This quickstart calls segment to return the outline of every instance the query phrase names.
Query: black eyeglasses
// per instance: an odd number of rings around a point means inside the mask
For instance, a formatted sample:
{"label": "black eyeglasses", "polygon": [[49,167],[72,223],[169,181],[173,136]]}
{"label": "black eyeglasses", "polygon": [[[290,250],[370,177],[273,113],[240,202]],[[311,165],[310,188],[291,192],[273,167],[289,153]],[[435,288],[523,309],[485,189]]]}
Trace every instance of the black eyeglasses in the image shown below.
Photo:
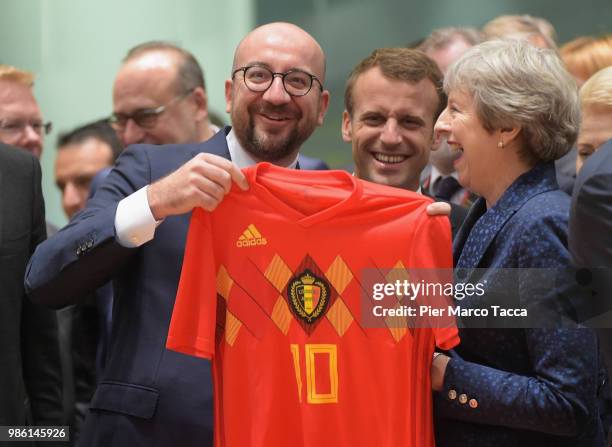
{"label": "black eyeglasses", "polygon": [[0,121],[0,132],[11,136],[15,136],[23,133],[28,126],[32,128],[40,137],[44,134],[47,135],[51,132],[52,128],[52,122],[43,123],[38,121],[33,122],[13,121]]}
{"label": "black eyeglasses", "polygon": [[244,83],[249,90],[260,93],[268,90],[272,84],[276,76],[280,76],[285,90],[289,95],[298,97],[308,94],[312,87],[314,81],[316,80],[319,85],[320,90],[323,91],[323,87],[321,82],[316,76],[299,69],[293,69],[283,73],[278,72],[274,72],[265,67],[257,65],[252,65],[239,68],[232,72],[232,80],[238,72],[243,72]]}
{"label": "black eyeglasses", "polygon": [[114,113],[109,117],[109,122],[114,129],[120,132],[125,130],[127,123],[130,119],[134,121],[135,124],[142,128],[149,129],[154,127],[160,115],[166,111],[170,106],[186,97],[193,92],[193,88],[175,97],[164,105],[155,108],[141,109],[137,110],[131,114]]}

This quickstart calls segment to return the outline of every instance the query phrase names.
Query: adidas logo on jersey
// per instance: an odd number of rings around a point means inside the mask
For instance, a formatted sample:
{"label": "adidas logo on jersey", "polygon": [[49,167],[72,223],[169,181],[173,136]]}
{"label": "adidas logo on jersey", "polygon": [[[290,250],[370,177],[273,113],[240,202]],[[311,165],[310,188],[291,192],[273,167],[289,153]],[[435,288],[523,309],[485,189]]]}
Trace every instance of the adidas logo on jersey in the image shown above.
{"label": "adidas logo on jersey", "polygon": [[266,245],[268,240],[261,235],[261,234],[253,224],[250,224],[247,228],[242,234],[236,242],[236,247],[248,247],[262,245]]}

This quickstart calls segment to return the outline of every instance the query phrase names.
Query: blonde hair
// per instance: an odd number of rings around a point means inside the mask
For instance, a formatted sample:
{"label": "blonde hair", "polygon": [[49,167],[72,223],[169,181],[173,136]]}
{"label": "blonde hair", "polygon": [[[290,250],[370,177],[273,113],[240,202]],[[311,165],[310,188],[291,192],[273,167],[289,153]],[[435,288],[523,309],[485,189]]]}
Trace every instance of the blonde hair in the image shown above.
{"label": "blonde hair", "polygon": [[582,108],[589,105],[598,105],[612,108],[612,65],[599,71],[592,76],[587,81],[582,87],[579,94]]}
{"label": "blonde hair", "polygon": [[584,81],[603,68],[607,67],[612,65],[612,35],[599,36],[601,37],[585,36],[579,37],[567,43],[561,47],[560,52],[561,57],[569,71],[576,77]]}
{"label": "blonde hair", "polygon": [[33,86],[34,80],[34,75],[30,72],[18,69],[13,66],[0,64],[0,80],[10,81],[29,86]]}
{"label": "blonde hair", "polygon": [[554,28],[550,22],[542,18],[528,15],[504,15],[495,18],[487,23],[483,28],[483,32],[485,40],[501,39],[507,38],[522,39],[529,40],[530,37],[540,37],[548,48],[557,50],[556,39],[556,34]]}

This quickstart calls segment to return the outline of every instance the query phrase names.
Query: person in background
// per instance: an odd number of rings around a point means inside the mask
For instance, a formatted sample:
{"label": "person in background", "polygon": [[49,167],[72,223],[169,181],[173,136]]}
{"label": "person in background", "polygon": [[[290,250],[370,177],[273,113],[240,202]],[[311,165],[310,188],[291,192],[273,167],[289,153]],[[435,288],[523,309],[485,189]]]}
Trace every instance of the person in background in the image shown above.
{"label": "person in background", "polygon": [[[44,122],[40,108],[33,94],[34,77],[32,73],[7,65],[0,65],[0,142],[9,145],[27,150],[40,159],[43,149],[43,137],[51,132],[52,122]],[[49,236],[57,232],[57,227],[50,222],[46,222],[47,235]]]}
{"label": "person in background", "polygon": [[436,62],[442,73],[445,74],[449,66],[473,46],[479,44],[482,40],[482,34],[478,29],[467,27],[449,27],[436,29],[426,38],[420,44],[417,49],[422,51],[429,57]]}
{"label": "person in background", "polygon": [[90,185],[93,178],[99,171],[106,167],[112,166],[123,149],[113,128],[109,124],[105,119],[83,125],[69,132],[60,134],[57,143],[57,155],[55,163],[55,182],[62,195],[62,206],[66,215],[70,220],[79,211],[84,208],[90,191]]}
{"label": "person in background", "polygon": [[[459,185],[457,179],[457,174],[453,165],[455,156],[446,142],[442,139],[437,150],[431,152],[430,163],[423,171],[421,178],[421,187],[428,195],[463,206],[469,207],[477,197]],[[470,48],[483,40],[481,32],[473,28],[448,27],[435,30],[424,40],[418,48],[437,63],[443,75],[449,66]]]}
{"label": "person in background", "polygon": [[[586,36],[580,37],[563,45],[560,50],[560,55],[568,70],[572,75],[576,81],[578,87],[580,88],[584,83],[588,79],[598,71],[608,66],[612,65],[612,35],[605,35],[598,37]],[[571,194],[576,176],[576,166],[580,164],[577,148],[573,148],[568,154],[556,162],[558,179],[561,188],[569,194]]]}
{"label": "person in background", "polygon": [[[579,132],[580,112],[575,83],[554,51],[539,49],[522,40],[484,42],[470,50],[447,71],[444,86],[449,100],[436,125],[436,131],[442,133],[459,156],[456,165],[460,183],[481,196],[473,205],[454,242],[454,252],[458,281],[480,284],[484,292],[456,303],[463,309],[480,309],[499,302],[532,309],[558,308],[558,297],[554,288],[536,297],[530,269],[554,269],[554,274],[572,265],[566,241],[570,198],[558,189],[553,162],[571,149]],[[596,338],[591,330],[553,327],[532,317],[525,329],[499,317],[491,321],[510,328],[460,328],[461,343],[454,351],[436,356],[432,365],[433,385],[436,395],[436,442],[440,447],[473,445],[502,447],[555,445],[573,447],[602,445],[604,436],[598,409],[599,378],[600,366]],[[508,271],[517,272],[508,282]]]}
{"label": "person in background", "polygon": [[599,149],[604,143],[612,138],[612,66],[601,70],[593,75],[582,87],[579,93],[582,119],[577,143],[578,153],[576,161],[576,171],[579,172],[586,159]]}
{"label": "person in background", "polygon": [[503,15],[493,19],[484,25],[482,29],[484,40],[505,39],[517,39],[526,40],[538,48],[557,49],[556,38],[556,31],[550,22],[543,18],[526,15]]}
{"label": "person in background", "polygon": [[34,75],[30,73],[8,65],[0,65],[0,142],[27,150],[40,159],[43,149],[43,136],[50,133],[52,126],[50,122],[44,122],[40,108],[33,94]]}
{"label": "person in background", "polygon": [[[0,142],[32,153],[39,160],[43,151],[44,136],[50,133],[53,125],[49,122],[44,122],[40,108],[33,94],[34,74],[9,65],[0,65]],[[73,380],[71,360],[71,345],[70,341],[71,311],[63,310],[56,313],[60,355],[61,382],[63,387],[61,394],[63,399],[64,415],[63,419],[67,424],[71,419],[73,400]],[[59,230],[54,224],[46,221],[46,235],[51,236]]]}
{"label": "person in background", "polygon": [[[578,173],[572,197],[569,224],[569,245],[573,260],[577,268],[584,272],[588,272],[588,280],[585,284],[589,293],[575,306],[589,326],[594,327],[597,334],[603,359],[606,365],[612,365],[612,306],[609,293],[612,288],[612,242],[611,238],[612,232],[612,140],[608,140],[593,153],[585,162],[582,168]],[[608,446],[612,446],[612,431],[608,431]],[[608,420],[604,422],[604,427],[610,427],[609,414]],[[607,386],[610,382],[610,369],[608,368]]]}
{"label": "person in background", "polygon": [[[42,194],[40,165],[33,154],[0,143],[0,223],[2,230],[0,241],[0,344],[0,426],[64,425],[62,398],[62,380],[59,355],[56,313],[26,299],[22,278],[29,258],[37,245],[45,239],[44,201]],[[27,122],[26,128],[33,123]],[[24,443],[18,445],[34,445]]]}
{"label": "person in background", "polygon": [[560,49],[560,55],[568,70],[572,74],[579,88],[592,76],[601,69],[612,66],[612,34],[595,37],[593,36],[581,36],[563,45]]}
{"label": "person in background", "polygon": [[203,142],[209,139],[219,129],[210,123],[208,112],[208,103],[203,72],[198,62],[191,53],[175,45],[161,41],[151,41],[136,46],[128,51],[116,76],[113,87],[113,112],[109,121],[117,133],[121,142],[125,146],[138,143],[159,144],[177,144]]}

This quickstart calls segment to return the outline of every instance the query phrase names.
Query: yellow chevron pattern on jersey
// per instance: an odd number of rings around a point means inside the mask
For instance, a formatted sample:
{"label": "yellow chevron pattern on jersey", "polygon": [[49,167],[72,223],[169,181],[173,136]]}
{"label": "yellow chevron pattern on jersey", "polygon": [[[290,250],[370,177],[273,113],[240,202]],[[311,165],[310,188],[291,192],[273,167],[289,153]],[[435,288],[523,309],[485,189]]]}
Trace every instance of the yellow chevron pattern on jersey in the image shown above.
{"label": "yellow chevron pattern on jersey", "polygon": [[243,248],[267,244],[267,240],[266,240],[255,226],[254,224],[249,224],[248,226],[239,237],[236,243],[236,247]]}

